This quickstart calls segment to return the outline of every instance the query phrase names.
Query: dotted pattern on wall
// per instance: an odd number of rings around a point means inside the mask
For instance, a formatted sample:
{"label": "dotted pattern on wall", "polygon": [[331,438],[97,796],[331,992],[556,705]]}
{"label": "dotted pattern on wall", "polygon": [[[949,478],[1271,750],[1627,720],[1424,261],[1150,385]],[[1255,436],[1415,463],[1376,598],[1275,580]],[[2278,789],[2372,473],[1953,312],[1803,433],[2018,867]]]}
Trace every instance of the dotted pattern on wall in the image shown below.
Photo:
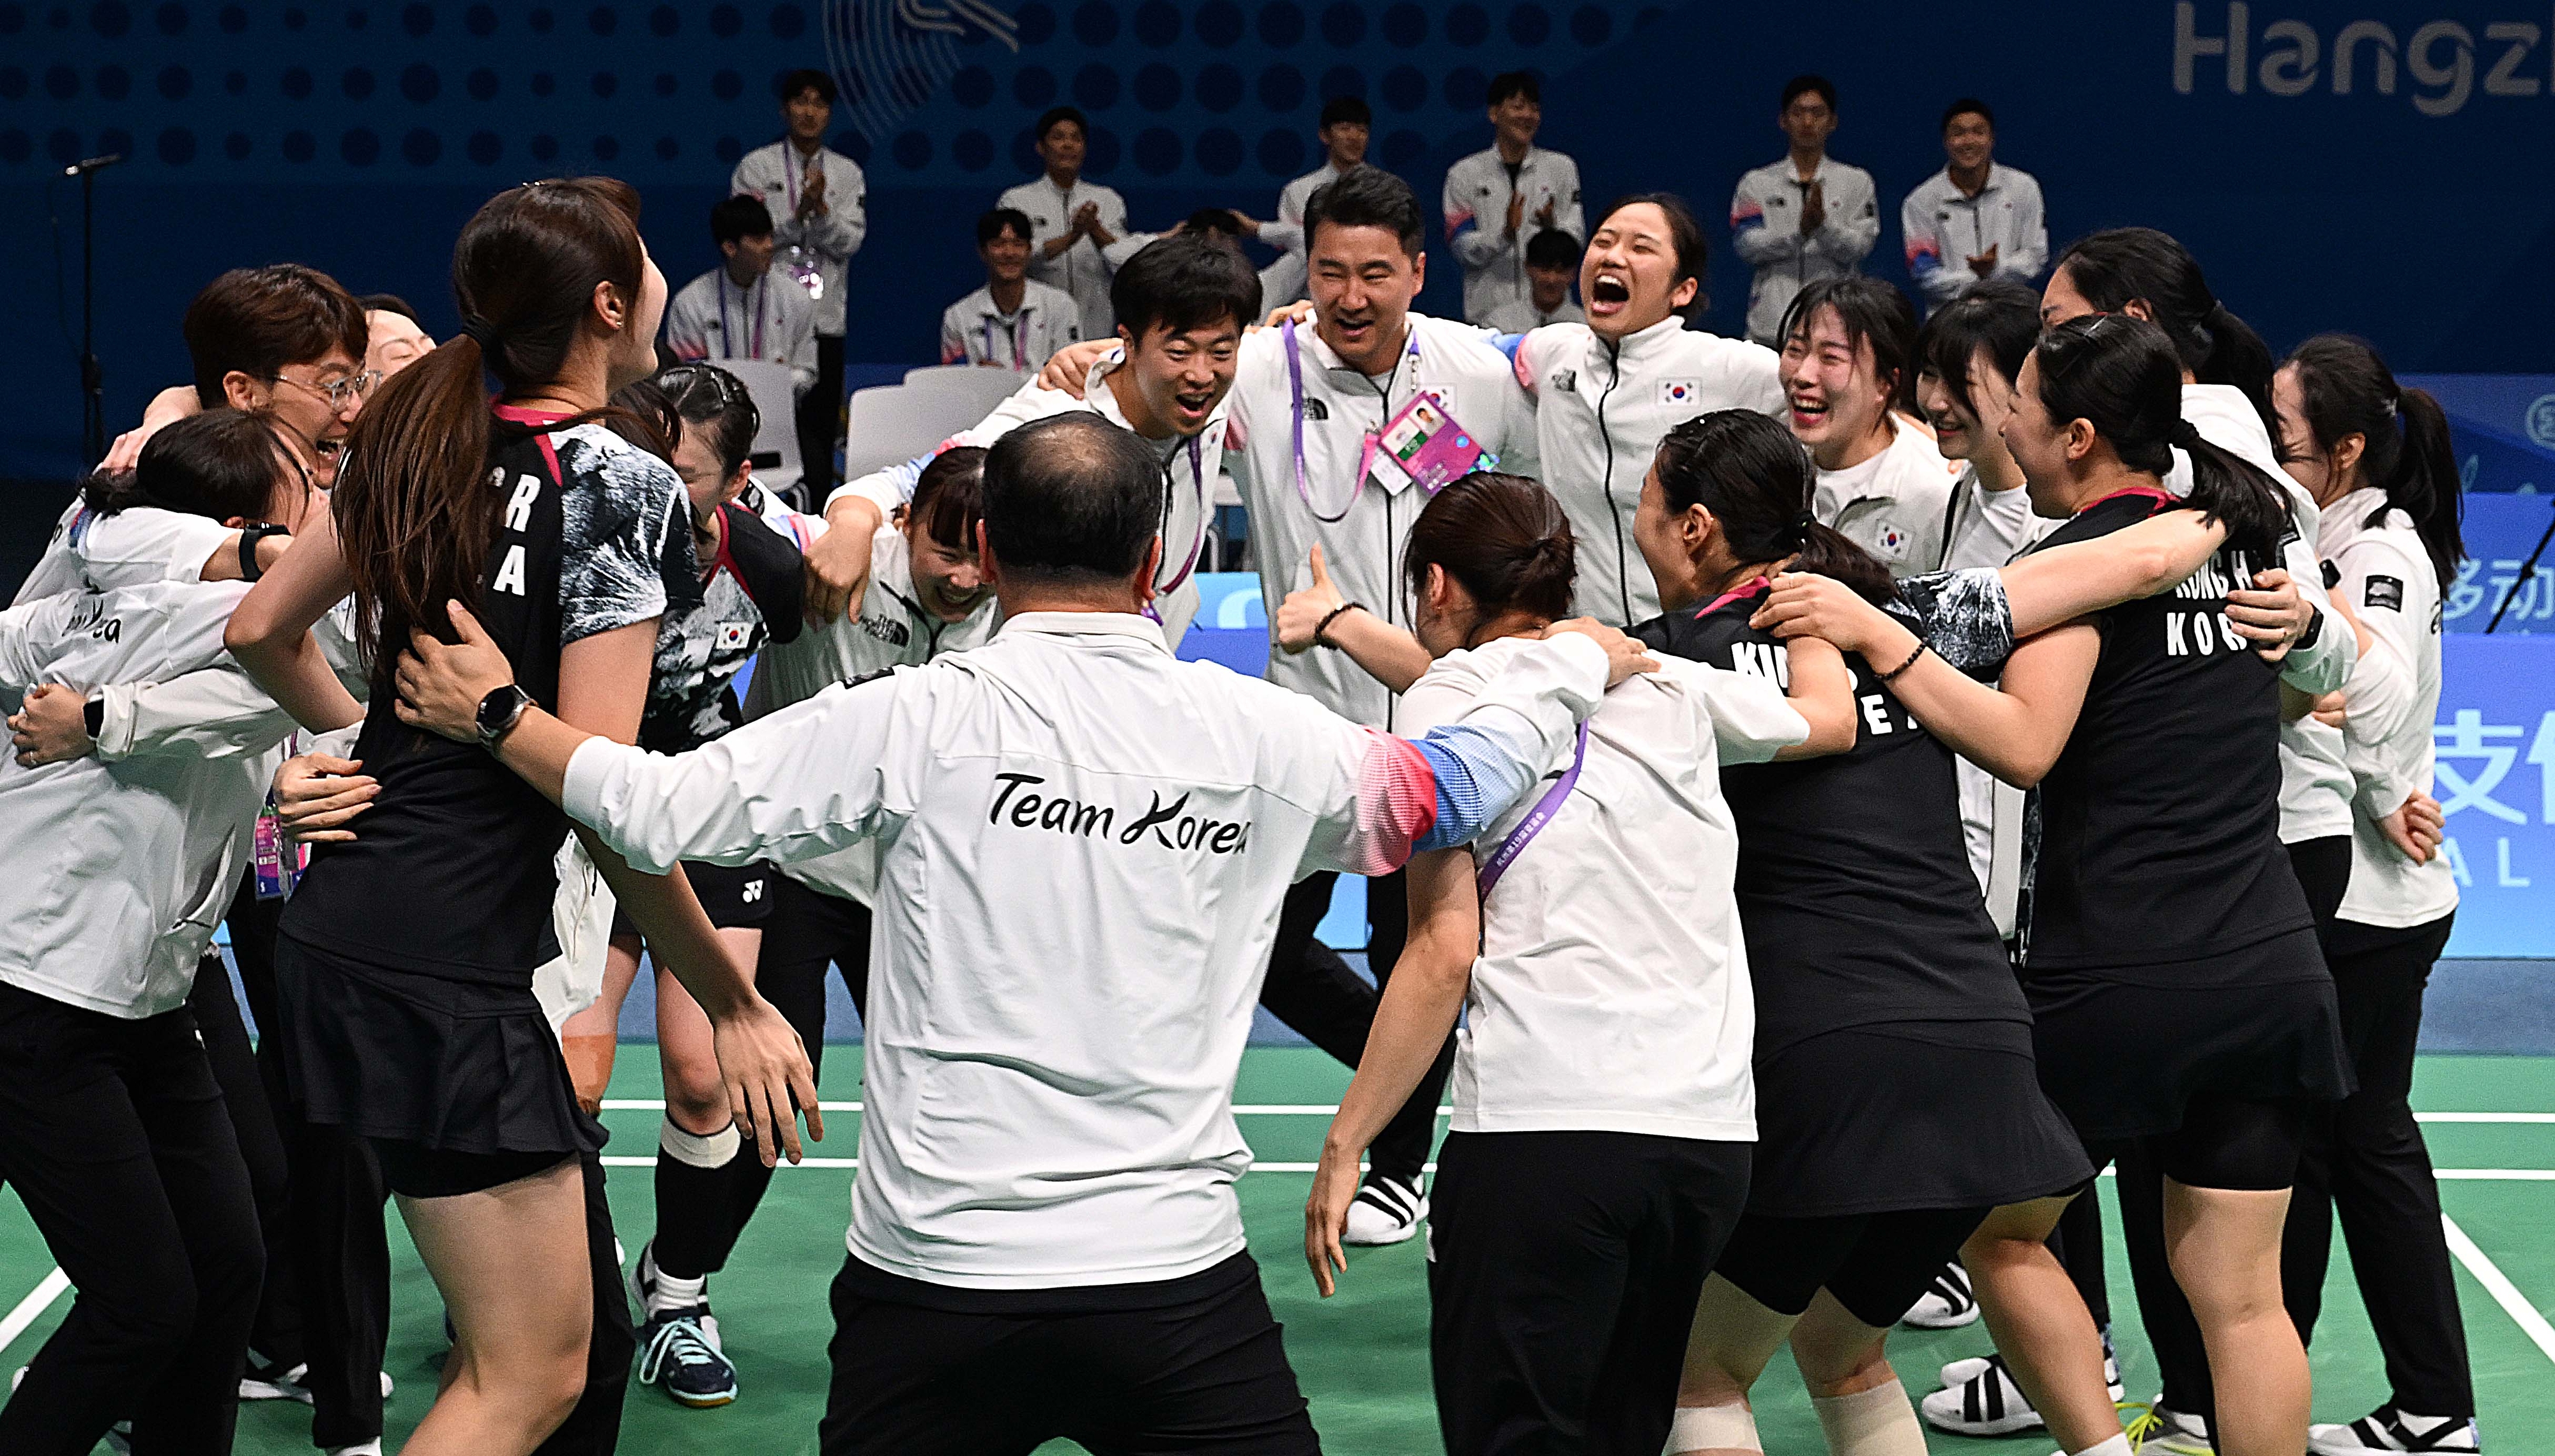
{"label": "dotted pattern on wall", "polygon": [[1372,159],[1408,170],[1442,142],[1478,134],[1488,74],[1513,67],[1556,74],[1629,38],[1661,8],[1603,0],[1358,4],[1335,0],[826,0],[822,3],[331,4],[0,2],[0,170],[40,170],[110,152],[175,181],[503,181],[544,172],[608,171],[638,181],[695,180],[777,135],[773,87],[788,68],[819,64],[838,78],[835,145],[869,170],[874,185],[987,185],[1035,172],[1029,123],[1044,107],[1068,101],[1092,116],[1087,175],[1122,185],[1247,183],[1251,194],[1318,164],[1313,120],[1326,99],[1362,95],[1377,112]]}

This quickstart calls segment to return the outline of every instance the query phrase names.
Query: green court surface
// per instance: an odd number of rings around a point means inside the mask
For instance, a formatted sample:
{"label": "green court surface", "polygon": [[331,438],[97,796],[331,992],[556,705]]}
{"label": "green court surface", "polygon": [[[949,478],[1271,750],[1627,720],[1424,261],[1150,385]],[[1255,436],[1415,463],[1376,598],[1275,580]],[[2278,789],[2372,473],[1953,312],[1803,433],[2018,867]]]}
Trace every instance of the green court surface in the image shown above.
{"label": "green court surface", "polygon": [[[1236,1091],[1244,1129],[1263,1164],[1239,1185],[1256,1255],[1328,1450],[1341,1456],[1401,1456],[1439,1449],[1428,1380],[1421,1244],[1358,1253],[1337,1299],[1316,1299],[1300,1256],[1301,1200],[1329,1108],[1347,1073],[1316,1051],[1271,1047],[1249,1052]],[[2487,1449],[2515,1456],[2555,1447],[2555,1057],[2426,1057],[2416,1087],[2450,1219]],[[843,1261],[849,1163],[857,1149],[858,1048],[840,1045],[828,1054],[825,1095],[846,1105],[829,1116],[831,1136],[807,1166],[785,1170],[712,1294],[729,1352],[741,1368],[742,1398],[718,1410],[689,1411],[633,1383],[621,1449],[630,1452],[811,1453],[825,1384],[826,1284]],[[2385,1397],[2378,1360],[2339,1241],[2314,1355],[2317,1420],[2351,1419]],[[613,1201],[623,1238],[634,1254],[653,1222],[647,1164],[655,1147],[657,1070],[651,1047],[624,1051],[610,1109]],[[394,1216],[393,1447],[426,1409],[441,1351],[439,1303]],[[24,1364],[68,1304],[51,1292],[53,1265],[13,1196],[0,1199],[0,1362]],[[1779,1359],[1760,1387],[1757,1415],[1769,1452],[1815,1452],[1825,1449],[1795,1376]],[[1891,1355],[1912,1393],[1934,1390],[1939,1364],[1988,1349],[1982,1326],[1960,1331],[1895,1333]],[[264,1402],[243,1410],[237,1449],[245,1454],[307,1451],[307,1409],[288,1402]],[[2155,1381],[2115,1238],[2112,1285],[2119,1316],[2118,1340],[2133,1399],[2152,1395]],[[2043,1455],[2052,1443],[2038,1434],[1986,1442],[1934,1434],[1933,1451]]]}

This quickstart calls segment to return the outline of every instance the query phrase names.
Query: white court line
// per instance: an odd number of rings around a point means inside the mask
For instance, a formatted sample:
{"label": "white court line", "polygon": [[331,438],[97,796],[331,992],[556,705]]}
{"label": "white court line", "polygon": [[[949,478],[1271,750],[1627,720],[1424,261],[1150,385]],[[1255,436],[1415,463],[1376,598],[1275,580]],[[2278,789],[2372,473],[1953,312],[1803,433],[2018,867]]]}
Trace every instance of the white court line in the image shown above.
{"label": "white court line", "polygon": [[2417,1123],[2555,1125],[2555,1113],[2532,1112],[2510,1113],[2485,1112],[2442,1112],[2438,1113],[2415,1113]]}
{"label": "white court line", "polygon": [[[2527,1112],[2447,1112],[2415,1114],[2418,1123],[2454,1124],[2555,1125],[2555,1113]],[[1337,1104],[1236,1104],[1232,1111],[1238,1116],[1278,1116],[1327,1117],[1337,1114]],[[661,1099],[605,1099],[601,1106],[607,1111],[663,1111],[666,1105]],[[863,1112],[863,1102],[855,1101],[821,1101],[818,1106],[822,1112]],[[1439,1118],[1451,1117],[1451,1108],[1441,1106],[1438,1111]]]}
{"label": "white court line", "polygon": [[0,1350],[4,1350],[49,1309],[69,1286],[68,1277],[57,1267],[0,1321]]}
{"label": "white court line", "polygon": [[[2435,1168],[2434,1175],[2440,1181],[2526,1182],[2555,1182],[2555,1169],[2513,1168]],[[1318,1168],[1316,1161],[1254,1161],[1248,1170],[1253,1172],[1309,1174]],[[850,1169],[858,1167],[858,1158],[808,1156],[797,1164],[783,1161],[777,1166],[824,1169]],[[658,1159],[654,1155],[605,1156],[601,1160],[606,1167],[653,1167]],[[2099,1176],[2114,1177],[2115,1169],[2107,1166]],[[1436,1166],[1432,1160],[1422,1170],[1433,1174]]]}
{"label": "white court line", "polygon": [[2442,1220],[2449,1249],[2550,1361],[2555,1361],[2555,1329],[2452,1218],[2443,1213]]}

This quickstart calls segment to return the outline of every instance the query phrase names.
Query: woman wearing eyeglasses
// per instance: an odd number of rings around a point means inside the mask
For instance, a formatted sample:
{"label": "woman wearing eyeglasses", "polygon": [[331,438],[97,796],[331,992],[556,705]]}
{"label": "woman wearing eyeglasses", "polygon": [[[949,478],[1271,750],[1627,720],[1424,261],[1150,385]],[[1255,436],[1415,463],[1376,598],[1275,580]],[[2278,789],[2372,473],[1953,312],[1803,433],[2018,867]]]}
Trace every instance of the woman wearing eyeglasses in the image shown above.
{"label": "woman wearing eyeglasses", "polygon": [[[418,1453],[528,1453],[570,1418],[586,1386],[598,1310],[619,1302],[607,1239],[591,1240],[582,1172],[594,1138],[531,981],[551,954],[552,860],[569,826],[487,754],[533,702],[621,742],[640,736],[655,664],[681,649],[703,599],[680,482],[666,462],[600,426],[611,392],[649,374],[666,289],[639,236],[637,194],[609,179],[533,182],[492,198],[461,231],[452,270],[464,330],[384,387],[355,427],[334,506],[240,605],[226,638],[235,658],[304,724],[322,730],[363,722],[354,757],[378,784],[356,835],[320,843],[279,929],[277,1036],[309,1118],[368,1139],[457,1331],[442,1389],[406,1449]],[[796,1035],[719,941],[682,875],[644,876],[589,838],[585,849],[669,966],[707,1011],[729,1102],[769,1155],[776,1140],[796,1154],[793,1105],[814,1109],[814,1087]],[[390,674],[413,634],[453,634],[463,618],[478,620],[509,656],[519,681],[482,704],[483,745],[458,745],[407,727],[396,714]],[[368,714],[323,669],[306,628],[350,590],[375,684]],[[502,386],[493,409],[482,392],[485,373]]]}

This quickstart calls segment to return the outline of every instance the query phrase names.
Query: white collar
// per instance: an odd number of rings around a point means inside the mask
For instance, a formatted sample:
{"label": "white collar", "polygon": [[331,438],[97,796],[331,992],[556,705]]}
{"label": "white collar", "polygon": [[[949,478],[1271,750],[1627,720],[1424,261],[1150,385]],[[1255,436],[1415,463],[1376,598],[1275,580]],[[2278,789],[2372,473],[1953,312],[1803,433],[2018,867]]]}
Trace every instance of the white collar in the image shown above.
{"label": "white collar", "polygon": [[1688,331],[1686,320],[1672,311],[1662,320],[1627,335],[1610,350],[1605,340],[1591,329],[1592,349],[1600,354],[1610,354],[1619,359],[1626,357],[1639,357]]}
{"label": "white collar", "polygon": [[[1343,359],[1322,337],[1317,326],[1299,328],[1294,332],[1299,345],[1306,345],[1312,363],[1323,371],[1355,374],[1362,378],[1372,377]],[[1394,357],[1395,366],[1417,348],[1424,316],[1414,310],[1405,313],[1405,335]]]}
{"label": "white collar", "polygon": [[1006,616],[998,629],[998,637],[1017,633],[1063,637],[1128,637],[1168,655],[1160,625],[1137,613],[1083,611],[1037,611]]}

